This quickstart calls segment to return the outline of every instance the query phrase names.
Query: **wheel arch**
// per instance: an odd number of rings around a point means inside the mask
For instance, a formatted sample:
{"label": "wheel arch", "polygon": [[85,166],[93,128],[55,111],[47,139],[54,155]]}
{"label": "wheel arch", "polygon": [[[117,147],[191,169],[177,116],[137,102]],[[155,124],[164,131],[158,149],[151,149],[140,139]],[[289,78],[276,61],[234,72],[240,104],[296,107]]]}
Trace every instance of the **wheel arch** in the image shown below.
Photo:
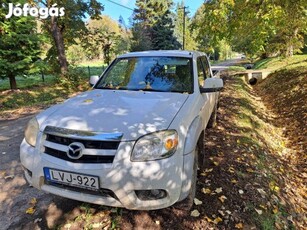
{"label": "wheel arch", "polygon": [[[180,196],[178,201],[180,201],[186,198],[189,194],[189,192],[191,188],[191,184],[193,173],[193,166],[195,157],[194,155],[196,146],[201,147],[200,143],[202,142],[203,137],[204,133],[203,126],[204,125],[202,120],[201,120],[200,116],[197,116],[193,121],[190,126],[187,134],[184,149],[183,163],[182,178],[182,183]],[[198,156],[198,159],[202,158]]]}

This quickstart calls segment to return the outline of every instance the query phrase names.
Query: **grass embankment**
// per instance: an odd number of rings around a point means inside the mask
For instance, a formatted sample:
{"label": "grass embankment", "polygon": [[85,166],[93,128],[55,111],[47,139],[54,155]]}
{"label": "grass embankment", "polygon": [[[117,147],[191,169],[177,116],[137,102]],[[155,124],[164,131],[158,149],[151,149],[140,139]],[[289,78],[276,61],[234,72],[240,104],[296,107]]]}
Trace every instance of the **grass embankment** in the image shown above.
{"label": "grass embankment", "polygon": [[301,66],[306,66],[307,59],[307,55],[306,54],[304,55],[295,55],[292,57],[284,58],[280,57],[274,58],[269,58],[257,61],[255,64],[254,69],[261,69],[276,70],[285,68],[290,69],[292,69]]}
{"label": "grass embankment", "polygon": [[[287,164],[283,159],[283,152],[288,150],[285,145],[285,139],[282,135],[282,129],[275,126],[272,122],[274,119],[260,99],[241,77],[234,76],[226,79],[226,90],[222,93],[221,108],[219,117],[220,123],[218,129],[209,130],[207,134],[207,145],[206,149],[209,154],[210,161],[206,163],[206,168],[201,175],[201,189],[198,193],[198,199],[203,200],[204,206],[196,209],[200,209],[211,226],[216,228],[237,229],[243,228],[248,229],[290,229],[301,224],[303,211],[298,212],[293,208],[293,204],[284,198],[283,193],[289,188],[284,176],[288,169]],[[214,224],[220,221],[219,225]]]}

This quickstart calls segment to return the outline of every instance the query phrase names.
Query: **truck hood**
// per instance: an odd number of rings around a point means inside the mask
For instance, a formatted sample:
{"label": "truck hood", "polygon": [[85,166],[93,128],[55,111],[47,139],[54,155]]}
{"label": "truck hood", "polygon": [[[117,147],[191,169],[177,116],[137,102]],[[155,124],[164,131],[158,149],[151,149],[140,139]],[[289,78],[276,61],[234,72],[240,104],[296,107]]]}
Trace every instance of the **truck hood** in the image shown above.
{"label": "truck hood", "polygon": [[46,126],[53,126],[62,128],[86,131],[90,131],[108,133],[123,133],[122,141],[135,140],[141,136],[151,132],[167,129],[178,112],[189,96],[188,94],[161,92],[153,92],[113,90],[98,90],[98,89],[83,93],[66,101],[62,104],[51,107],[37,116],[38,122],[42,132]]}

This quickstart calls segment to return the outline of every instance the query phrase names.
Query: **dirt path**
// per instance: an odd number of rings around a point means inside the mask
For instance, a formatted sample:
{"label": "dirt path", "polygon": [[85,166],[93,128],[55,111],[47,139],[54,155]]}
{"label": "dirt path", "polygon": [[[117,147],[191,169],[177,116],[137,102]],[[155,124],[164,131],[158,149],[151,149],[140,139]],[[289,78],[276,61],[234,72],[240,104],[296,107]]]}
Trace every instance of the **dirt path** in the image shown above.
{"label": "dirt path", "polygon": [[[6,121],[0,121],[0,203],[0,229],[34,229],[39,226],[45,229],[48,225],[53,227],[54,220],[58,220],[65,211],[71,211],[73,207],[81,205],[80,203],[72,200],[65,200],[65,204],[62,198],[50,195],[33,188],[27,184],[23,176],[23,171],[19,159],[19,147],[22,140],[25,126],[32,116],[27,116],[22,118]],[[32,215],[25,213],[29,208],[35,206],[35,211]],[[34,202],[34,206],[32,198],[35,198]]]}
{"label": "dirt path", "polygon": [[[296,193],[291,193],[293,200],[287,200],[285,195],[290,189],[287,181],[283,176],[289,169],[280,154],[284,151],[290,151],[281,144],[284,140],[278,129],[271,124],[274,118],[262,103],[260,98],[243,82],[242,78],[225,76],[226,85],[221,95],[221,101],[218,116],[218,126],[206,132],[206,146],[207,160],[204,168],[199,170],[196,198],[203,203],[193,206],[195,217],[171,207],[166,209],[154,211],[132,211],[86,204],[46,194],[28,186],[23,178],[22,171],[19,161],[19,145],[23,137],[23,132],[26,122],[32,117],[30,116],[8,121],[0,121],[0,229],[78,229],[82,228],[103,229],[115,228],[126,229],[258,229],[290,229],[296,226],[299,230],[306,222],[306,216],[304,216],[304,201],[299,197],[295,197]],[[34,207],[34,214],[25,213],[30,207]]]}

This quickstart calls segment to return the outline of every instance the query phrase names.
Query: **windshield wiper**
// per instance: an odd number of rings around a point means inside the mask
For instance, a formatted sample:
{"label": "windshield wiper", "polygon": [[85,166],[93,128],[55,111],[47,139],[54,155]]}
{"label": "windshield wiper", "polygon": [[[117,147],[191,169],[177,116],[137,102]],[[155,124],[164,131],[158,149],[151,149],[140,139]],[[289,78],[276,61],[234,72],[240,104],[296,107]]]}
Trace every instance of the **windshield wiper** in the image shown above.
{"label": "windshield wiper", "polygon": [[111,90],[115,90],[115,88],[105,87],[95,87],[95,89],[100,89]]}
{"label": "windshield wiper", "polygon": [[167,92],[169,91],[155,89],[149,88],[145,88],[143,89],[138,89],[141,91],[145,91],[158,92]]}

